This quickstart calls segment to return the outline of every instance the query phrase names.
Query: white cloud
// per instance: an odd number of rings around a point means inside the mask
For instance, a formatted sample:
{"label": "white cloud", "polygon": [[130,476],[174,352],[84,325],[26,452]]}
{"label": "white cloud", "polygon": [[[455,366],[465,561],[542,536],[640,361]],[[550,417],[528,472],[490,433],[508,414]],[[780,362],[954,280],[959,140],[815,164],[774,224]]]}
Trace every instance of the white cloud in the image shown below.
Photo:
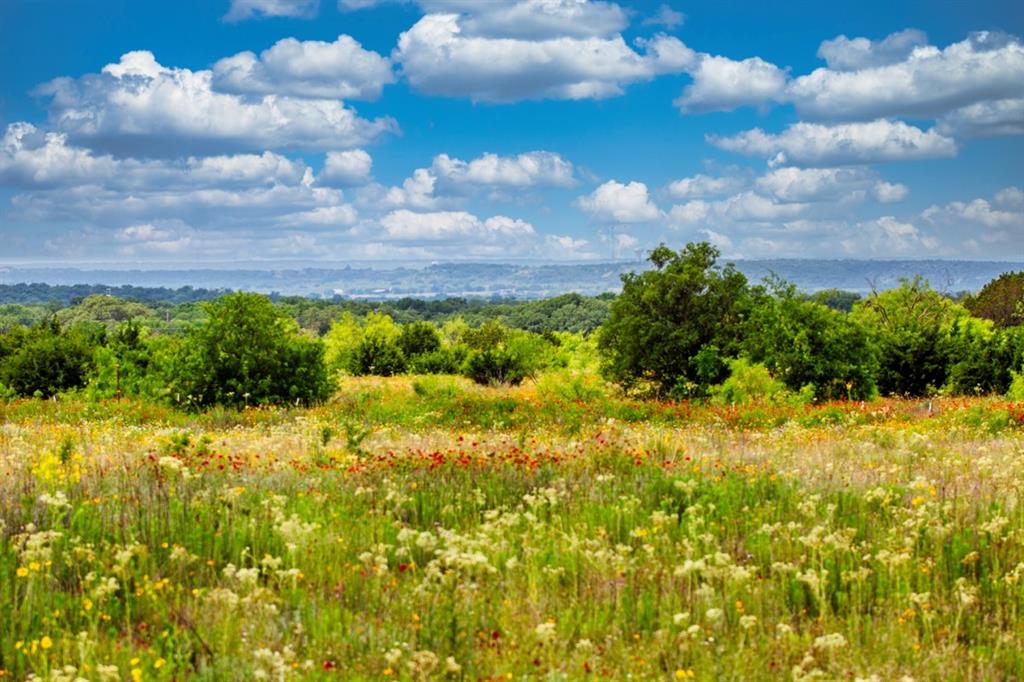
{"label": "white cloud", "polygon": [[457,185],[470,185],[523,188],[536,186],[569,187],[575,185],[573,164],[554,152],[533,151],[512,156],[499,156],[490,152],[467,162],[441,153],[433,159],[432,171],[439,178]]}
{"label": "white cloud", "polygon": [[492,240],[503,237],[518,238],[534,235],[533,227],[524,221],[501,216],[495,216],[482,221],[474,215],[464,211],[415,212],[404,209],[399,209],[388,214],[379,221],[389,239],[413,241],[460,240]]}
{"label": "white cloud", "polygon": [[326,154],[324,167],[318,179],[321,183],[333,186],[348,186],[362,184],[368,181],[372,168],[372,157],[364,149],[341,151],[331,151]]}
{"label": "white cloud", "polygon": [[712,210],[712,204],[700,199],[696,199],[685,203],[672,206],[667,215],[667,221],[670,226],[675,227],[685,227],[695,225],[703,222],[707,220],[711,214]]}
{"label": "white cloud", "polygon": [[685,21],[685,14],[675,10],[670,6],[666,4],[662,4],[656,13],[643,21],[644,25],[664,26],[665,28],[672,29],[681,26]]}
{"label": "white cloud", "polygon": [[842,240],[841,244],[845,251],[850,255],[893,257],[898,256],[920,257],[934,254],[939,250],[940,242],[934,237],[924,232],[912,223],[901,221],[892,216],[884,216],[874,220],[861,223],[856,227],[856,236]]}
{"label": "white cloud", "polygon": [[192,227],[179,220],[169,220],[152,223],[134,224],[117,231],[114,236],[114,240],[123,244],[117,250],[123,256],[134,256],[143,253],[152,253],[170,255],[180,253],[192,246],[194,241],[195,231]]}
{"label": "white cloud", "polygon": [[909,191],[905,185],[898,183],[891,183],[884,181],[877,181],[873,188],[873,194],[877,201],[881,203],[893,203],[901,201],[908,195]]}
{"label": "white cloud", "polygon": [[118,63],[105,66],[101,74],[90,74],[78,79],[59,78],[38,89],[39,93],[52,96],[49,108],[51,123],[74,140],[81,141],[94,148],[123,153],[137,153],[141,148],[150,156],[180,155],[185,153],[255,149],[340,149],[358,146],[398,127],[390,117],[367,121],[337,100],[307,99],[271,95],[247,98],[217,92],[212,89],[212,72],[161,66],[150,52],[141,51],[124,54]]}
{"label": "white cloud", "polygon": [[365,50],[359,42],[347,35],[340,35],[334,42],[304,41],[288,38],[279,41],[258,56],[249,50],[217,61],[212,68],[214,89],[221,92],[250,95],[277,95],[329,99],[375,99],[380,96],[383,86],[394,82],[395,78],[390,61],[373,51]]}
{"label": "white cloud", "polygon": [[0,144],[0,182],[9,185],[52,186],[77,182],[95,182],[112,176],[117,171],[118,163],[111,156],[96,156],[87,150],[68,146],[66,136],[58,133],[45,133],[29,123],[19,122],[8,125]]}
{"label": "white cloud", "polygon": [[598,220],[617,223],[633,223],[652,222],[660,219],[662,214],[649,198],[646,184],[636,181],[625,184],[612,180],[604,183],[588,195],[579,197],[575,203],[578,207]]}
{"label": "white cloud", "polygon": [[916,29],[907,29],[889,35],[881,41],[873,41],[863,36],[851,39],[844,35],[822,42],[817,54],[827,62],[829,68],[836,71],[854,71],[902,62],[911,55],[916,48],[927,45],[927,37],[924,32]]}
{"label": "white cloud", "polygon": [[429,94],[469,97],[479,101],[508,102],[526,99],[598,99],[621,94],[629,83],[649,80],[662,73],[678,73],[692,62],[695,54],[674,37],[659,36],[639,44],[644,53],[638,53],[627,45],[621,36],[583,38],[565,35],[533,40],[516,37],[493,37],[465,35],[459,14],[428,14],[400,36],[393,58],[402,65],[403,74],[414,88]]}
{"label": "white cloud", "polygon": [[666,189],[671,198],[682,199],[701,198],[731,194],[738,192],[747,183],[744,178],[737,176],[726,176],[714,177],[701,174],[692,176],[671,182]]}
{"label": "white cloud", "polygon": [[[427,169],[420,168],[415,170],[411,176],[403,181],[402,187],[393,187],[387,190],[384,200],[387,205],[398,207],[404,206],[422,209],[432,209],[438,206],[439,200],[434,194],[437,178]],[[377,201],[372,195],[366,198],[372,201]]]}
{"label": "white cloud", "polygon": [[460,15],[462,28],[466,35],[492,37],[532,39],[542,39],[565,36],[582,38],[615,34],[624,29],[628,23],[626,12],[615,3],[590,0],[504,0],[500,1],[460,0],[420,0],[420,4],[427,13],[454,13]]}
{"label": "white cloud", "polygon": [[1014,98],[975,103],[952,111],[942,116],[938,121],[936,129],[943,134],[964,137],[983,137],[1024,134],[1024,98]]}
{"label": "white cloud", "polygon": [[1007,209],[1024,209],[1024,191],[1016,187],[1008,187],[998,191],[994,196],[994,202],[996,206]]}
{"label": "white cloud", "polygon": [[889,161],[951,157],[957,154],[957,146],[953,139],[944,136],[934,130],[925,131],[900,121],[880,119],[872,122],[829,125],[802,122],[791,125],[780,134],[769,134],[757,127],[730,137],[708,136],[708,141],[719,148],[744,154],[773,158],[773,164],[824,165],[870,163]]}
{"label": "white cloud", "polygon": [[319,7],[319,0],[231,0],[231,6],[224,18],[225,21],[234,22],[256,17],[275,17],[312,18],[317,14]]}
{"label": "white cloud", "polygon": [[993,32],[979,32],[941,50],[933,46],[915,47],[903,61],[849,71],[821,68],[794,80],[787,91],[802,116],[826,119],[869,119],[892,116],[935,117],[952,110],[985,101],[1024,97],[1024,47],[1017,38]]}
{"label": "white cloud", "polygon": [[868,190],[874,191],[879,185],[885,185],[881,192],[898,193],[898,186],[878,181],[875,171],[860,167],[842,168],[810,168],[782,167],[770,171],[758,179],[755,184],[757,189],[782,201],[795,202],[813,202],[863,199]]}
{"label": "white cloud", "polygon": [[721,56],[701,55],[696,67],[689,70],[694,80],[673,103],[685,112],[728,111],[747,105],[757,106],[769,101],[781,101],[784,97],[788,76],[786,71],[757,57],[737,61]]}

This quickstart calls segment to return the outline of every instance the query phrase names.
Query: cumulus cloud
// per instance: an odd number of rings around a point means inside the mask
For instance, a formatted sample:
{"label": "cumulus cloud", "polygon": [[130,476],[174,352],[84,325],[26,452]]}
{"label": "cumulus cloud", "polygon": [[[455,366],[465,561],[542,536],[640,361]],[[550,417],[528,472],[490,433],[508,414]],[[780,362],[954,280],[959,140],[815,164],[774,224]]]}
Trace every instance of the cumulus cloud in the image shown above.
{"label": "cumulus cloud", "polygon": [[228,22],[235,22],[255,17],[273,17],[312,18],[317,14],[319,7],[319,0],[231,0],[231,4],[228,12],[223,19]]}
{"label": "cumulus cloud", "polygon": [[611,223],[638,223],[658,221],[661,217],[661,212],[649,198],[647,186],[643,183],[635,181],[625,184],[612,180],[604,183],[590,194],[577,198],[576,205],[582,210],[598,220]]}
{"label": "cumulus cloud", "polygon": [[458,14],[427,14],[400,37],[392,58],[402,65],[403,74],[414,88],[429,94],[467,97],[478,101],[507,102],[528,99],[598,99],[621,94],[629,83],[649,80],[660,74],[681,72],[693,59],[693,52],[674,37],[660,36],[641,42],[642,53],[635,51],[618,35],[607,37],[578,37],[566,35],[536,39],[466,35]]}
{"label": "cumulus cloud", "polygon": [[688,69],[694,80],[673,103],[685,112],[729,111],[742,106],[758,106],[771,101],[783,101],[789,76],[786,71],[757,57],[737,61],[723,56],[701,55],[695,68]]}
{"label": "cumulus cloud", "polygon": [[975,103],[952,111],[942,116],[938,121],[936,129],[943,134],[964,137],[985,137],[1024,134],[1024,98],[1014,98]]}
{"label": "cumulus cloud", "polygon": [[533,151],[511,156],[499,156],[490,152],[467,162],[442,153],[433,159],[432,170],[437,177],[452,184],[519,188],[542,186],[555,187],[570,187],[575,185],[574,169],[572,163],[555,153],[544,151]]}
{"label": "cumulus cloud", "polygon": [[277,95],[329,99],[333,98],[374,100],[380,96],[383,86],[395,82],[390,60],[372,51],[365,50],[359,42],[347,35],[340,35],[334,42],[304,41],[288,38],[279,41],[259,55],[246,51],[217,61],[212,68],[212,84],[214,89],[221,92],[250,95]]}
{"label": "cumulus cloud", "polygon": [[940,245],[939,240],[924,232],[911,222],[901,221],[892,216],[885,216],[861,223],[856,227],[856,236],[842,240],[841,245],[848,255],[892,257],[899,256],[920,257],[934,254]]}
{"label": "cumulus cloud", "polygon": [[789,163],[808,166],[869,163],[906,160],[951,157],[957,154],[957,146],[954,140],[941,134],[933,129],[924,131],[901,121],[882,119],[870,122],[829,125],[802,122],[791,125],[780,134],[768,134],[758,127],[729,137],[708,136],[708,141],[719,148],[748,155],[772,158],[774,165]]}
{"label": "cumulus cloud", "polygon": [[903,198],[907,191],[905,186],[879,180],[875,171],[863,167],[821,168],[782,167],[773,170],[758,178],[755,185],[759,191],[780,200],[792,202],[853,201],[862,200],[870,193],[880,201],[886,202],[897,201]]}
{"label": "cumulus cloud", "polygon": [[821,42],[817,55],[826,61],[829,68],[838,71],[852,71],[883,66],[900,62],[909,57],[916,48],[928,45],[926,33],[916,29],[907,29],[889,35],[881,41],[874,41],[864,37],[858,37],[851,39],[844,35]]}
{"label": "cumulus cloud", "polygon": [[334,186],[348,186],[362,184],[368,181],[372,168],[372,158],[369,153],[361,149],[341,151],[331,151],[326,154],[325,163],[322,171],[318,178],[321,183]]}
{"label": "cumulus cloud", "polygon": [[685,22],[685,14],[672,8],[672,7],[666,4],[662,4],[656,13],[644,19],[643,24],[647,25],[662,26],[669,29],[677,28]]}
{"label": "cumulus cloud", "polygon": [[884,51],[868,47],[865,53],[883,61],[882,65],[869,65],[868,61],[845,55],[844,70],[821,68],[795,79],[788,88],[788,95],[802,116],[825,119],[868,119],[893,116],[936,117],[952,110],[985,101],[1024,97],[1024,45],[1015,37],[993,32],[978,32],[941,50],[932,46],[914,46],[903,60],[885,64]]}
{"label": "cumulus cloud", "polygon": [[380,224],[388,238],[408,241],[467,240],[492,240],[505,237],[516,238],[535,235],[533,227],[527,222],[502,216],[496,216],[483,220],[465,211],[416,212],[405,209],[400,209],[387,214],[380,220]]}
{"label": "cumulus cloud", "polygon": [[726,175],[717,177],[700,174],[671,182],[666,188],[668,195],[675,199],[683,199],[702,198],[736,193],[747,183],[743,177]]}
{"label": "cumulus cloud", "polygon": [[342,149],[362,145],[398,127],[391,118],[364,120],[338,100],[296,98],[285,96],[244,97],[214,91],[212,72],[162,66],[148,50],[124,54],[118,63],[106,65],[100,74],[90,74],[77,79],[59,78],[37,89],[37,93],[50,96],[49,112],[51,124],[73,139],[98,149],[124,154],[145,150],[146,155],[157,156],[257,149]]}
{"label": "cumulus cloud", "polygon": [[491,37],[534,39],[542,39],[565,36],[576,37],[607,36],[623,30],[629,22],[625,12],[618,4],[596,0],[508,0],[497,2],[481,2],[477,0],[420,0],[419,4],[429,13],[453,13],[461,15],[463,29],[467,35]]}

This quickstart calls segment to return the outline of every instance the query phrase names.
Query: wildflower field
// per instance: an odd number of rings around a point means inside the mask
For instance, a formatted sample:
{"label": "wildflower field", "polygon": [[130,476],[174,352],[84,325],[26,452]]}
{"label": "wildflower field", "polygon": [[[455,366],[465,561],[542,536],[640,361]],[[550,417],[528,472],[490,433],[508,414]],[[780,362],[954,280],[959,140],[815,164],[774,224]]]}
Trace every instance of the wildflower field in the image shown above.
{"label": "wildflower field", "polygon": [[332,402],[317,408],[186,413],[143,402],[17,401],[0,406],[0,679],[87,680],[485,680],[1024,679],[1024,405],[993,399],[890,400],[733,408],[636,401],[536,382],[516,388],[481,388],[456,378],[348,379]]}

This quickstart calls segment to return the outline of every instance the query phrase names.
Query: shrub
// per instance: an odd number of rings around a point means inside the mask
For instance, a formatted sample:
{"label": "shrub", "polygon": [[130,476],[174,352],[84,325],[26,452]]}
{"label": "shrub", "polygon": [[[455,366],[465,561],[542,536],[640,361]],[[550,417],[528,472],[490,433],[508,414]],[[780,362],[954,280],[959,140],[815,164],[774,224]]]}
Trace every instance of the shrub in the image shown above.
{"label": "shrub", "polygon": [[0,351],[0,381],[10,390],[22,396],[50,397],[62,391],[83,386],[90,370],[95,342],[82,329],[64,329],[56,320],[51,319],[29,330],[13,330],[5,335],[4,349]]}
{"label": "shrub", "polygon": [[879,352],[878,388],[885,395],[920,396],[932,393],[946,383],[952,356],[951,331],[957,320],[968,315],[965,309],[929,287],[928,283],[920,278],[904,280],[899,288],[872,294],[854,306],[851,317],[871,334]]}
{"label": "shrub", "polygon": [[434,351],[421,354],[409,360],[407,369],[412,373],[419,374],[458,374],[461,370],[470,350],[465,345],[441,347]]}
{"label": "shrub", "polygon": [[810,300],[799,297],[794,287],[775,282],[773,295],[761,297],[750,316],[743,346],[752,359],[763,364],[791,390],[797,391],[811,385],[815,399],[826,400],[841,398],[868,399],[876,393],[875,376],[878,369],[877,351],[867,332],[847,315]]}
{"label": "shrub", "polygon": [[518,385],[530,374],[527,364],[524,359],[508,347],[500,346],[489,350],[473,351],[469,356],[465,365],[465,374],[475,382],[484,385],[503,384]]}
{"label": "shrub", "polygon": [[171,370],[173,397],[187,405],[202,406],[217,404],[232,406],[284,403],[316,403],[328,397],[331,389],[324,360],[324,347],[320,341],[302,336],[295,322],[274,307],[268,298],[259,294],[235,293],[204,305],[207,320],[191,331],[177,353]]}
{"label": "shrub", "polygon": [[396,342],[380,334],[367,334],[357,346],[354,351],[350,362],[350,370],[353,375],[360,375],[391,376],[404,373],[406,366],[406,358]]}
{"label": "shrub", "polygon": [[439,350],[441,346],[441,338],[433,324],[423,321],[418,321],[403,325],[397,340],[397,344],[406,358],[410,360],[418,356]]}
{"label": "shrub", "polygon": [[604,370],[608,377],[628,388],[649,381],[660,394],[676,388],[700,395],[709,386],[725,379],[728,369],[723,359],[734,355],[738,348],[741,324],[750,302],[750,293],[745,277],[730,264],[723,267],[715,265],[720,253],[708,243],[689,244],[678,254],[662,244],[648,256],[655,269],[640,273],[623,274],[623,292],[610,306],[609,318],[599,332],[598,345],[604,356]]}
{"label": "shrub", "polygon": [[803,390],[799,396],[790,392],[782,381],[775,379],[763,364],[754,363],[742,358],[729,361],[730,376],[722,383],[711,390],[712,402],[721,405],[744,405],[757,402],[775,404],[806,402],[813,398],[813,390],[809,388]]}

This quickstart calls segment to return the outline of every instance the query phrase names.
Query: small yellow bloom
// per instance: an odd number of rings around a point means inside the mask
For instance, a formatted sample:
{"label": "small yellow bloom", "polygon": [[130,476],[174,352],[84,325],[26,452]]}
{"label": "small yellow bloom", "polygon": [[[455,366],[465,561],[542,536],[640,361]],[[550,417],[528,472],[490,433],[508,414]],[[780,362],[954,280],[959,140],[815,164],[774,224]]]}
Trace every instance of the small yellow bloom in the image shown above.
{"label": "small yellow bloom", "polygon": [[48,636],[43,636],[39,642],[41,649],[47,650],[51,648],[53,644],[52,639]]}
{"label": "small yellow bloom", "polygon": [[21,578],[23,578],[27,576],[29,572],[29,570],[25,567],[19,567],[16,572],[16,575]]}
{"label": "small yellow bloom", "polygon": [[30,570],[34,571],[38,571],[42,568],[39,562],[34,561],[29,564],[29,566]]}
{"label": "small yellow bloom", "polygon": [[141,682],[142,678],[142,673],[141,669],[137,668],[133,668],[131,671],[131,677],[133,682]]}
{"label": "small yellow bloom", "polygon": [[165,659],[161,658],[158,658],[153,664],[155,669],[159,669],[163,667],[166,663]]}

